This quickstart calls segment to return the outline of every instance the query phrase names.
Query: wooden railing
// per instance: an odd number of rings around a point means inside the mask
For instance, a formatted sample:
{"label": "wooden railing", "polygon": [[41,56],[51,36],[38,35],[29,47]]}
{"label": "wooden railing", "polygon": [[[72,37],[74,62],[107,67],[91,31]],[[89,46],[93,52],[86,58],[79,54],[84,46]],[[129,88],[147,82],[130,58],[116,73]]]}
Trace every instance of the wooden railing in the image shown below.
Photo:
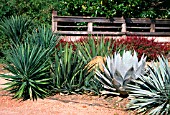
{"label": "wooden railing", "polygon": [[57,12],[53,10],[52,15],[52,30],[54,33],[58,33],[64,35],[71,35],[75,36],[80,35],[90,35],[88,34],[97,35],[112,35],[116,36],[125,35],[134,35],[153,36],[170,36],[170,19],[159,19],[139,18],[128,18],[116,17],[109,19],[108,19],[104,17],[94,17],[74,16],[57,16]]}

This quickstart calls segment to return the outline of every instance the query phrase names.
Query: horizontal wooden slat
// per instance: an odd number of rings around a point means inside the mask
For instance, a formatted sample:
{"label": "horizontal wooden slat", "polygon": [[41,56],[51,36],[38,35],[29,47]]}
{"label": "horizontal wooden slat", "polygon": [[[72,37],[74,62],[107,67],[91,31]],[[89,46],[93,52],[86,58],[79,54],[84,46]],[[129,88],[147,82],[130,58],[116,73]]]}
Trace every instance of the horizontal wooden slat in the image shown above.
{"label": "horizontal wooden slat", "polygon": [[170,24],[170,20],[155,20],[155,23],[158,24]]}
{"label": "horizontal wooden slat", "polygon": [[126,35],[136,35],[149,36],[170,36],[170,32],[126,32]]}
{"label": "horizontal wooden slat", "polygon": [[150,29],[150,27],[130,27],[128,26],[125,28],[129,29],[127,28],[132,29]]}
{"label": "horizontal wooden slat", "polygon": [[141,23],[150,24],[151,22],[155,22],[157,24],[170,24],[170,19],[163,20],[159,19],[155,19],[143,18],[125,18],[127,19],[120,18],[116,18],[108,19],[104,17],[91,17],[75,16],[53,16],[54,20],[52,21],[65,22],[91,22],[106,23],[125,23],[123,22],[130,23],[139,23],[143,24]]}
{"label": "horizontal wooden slat", "polygon": [[107,32],[95,31],[91,32],[83,31],[56,31],[53,33],[66,34],[75,35],[76,34],[81,35],[86,34],[86,35],[90,34],[101,35],[125,35],[125,32]]}
{"label": "horizontal wooden slat", "polygon": [[[58,26],[56,27],[65,28],[86,28],[89,26]],[[121,26],[93,26],[93,28],[121,28]],[[127,28],[132,29],[150,29],[150,27],[131,27],[127,26]],[[170,29],[170,27],[155,27],[155,29]]]}
{"label": "horizontal wooden slat", "polygon": [[138,23],[141,24],[139,23],[143,24],[141,23],[146,24],[150,24],[152,21],[148,18],[126,18],[125,21],[127,23]]}
{"label": "horizontal wooden slat", "polygon": [[[57,27],[64,28],[87,28],[89,26],[59,26]],[[93,26],[93,28],[121,28],[121,26]]]}
{"label": "horizontal wooden slat", "polygon": [[65,28],[87,28],[89,26],[62,26],[58,25],[58,27]]}
{"label": "horizontal wooden slat", "polygon": [[117,28],[121,28],[121,26],[93,26],[93,28],[103,28],[101,29],[108,28],[108,29],[111,28],[115,28],[113,29]]}
{"label": "horizontal wooden slat", "polygon": [[123,23],[126,21],[124,19],[120,18],[115,18],[111,19],[103,18],[97,17],[99,18],[91,17],[92,18],[86,17],[67,17],[57,16],[52,17],[54,18],[53,21],[56,22],[92,22],[107,23]]}
{"label": "horizontal wooden slat", "polygon": [[155,29],[170,29],[170,27],[155,27]]}
{"label": "horizontal wooden slat", "polygon": [[170,19],[156,19],[142,18],[127,18],[125,19],[126,23],[136,23],[143,24],[141,23],[146,24],[154,23],[157,24],[170,24]]}
{"label": "horizontal wooden slat", "polygon": [[76,34],[81,35],[85,34],[86,35],[90,34],[103,35],[143,35],[146,36],[144,35],[149,36],[170,36],[170,33],[168,32],[107,32],[95,31],[91,32],[83,31],[56,31],[53,33],[66,34],[75,35]]}

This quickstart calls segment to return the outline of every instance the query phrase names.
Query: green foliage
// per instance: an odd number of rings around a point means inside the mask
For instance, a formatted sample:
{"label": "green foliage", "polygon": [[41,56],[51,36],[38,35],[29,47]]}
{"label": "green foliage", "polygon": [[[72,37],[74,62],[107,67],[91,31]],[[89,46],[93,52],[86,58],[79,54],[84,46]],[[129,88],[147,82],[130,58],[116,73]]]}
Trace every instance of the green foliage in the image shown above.
{"label": "green foliage", "polygon": [[98,39],[100,38],[94,39],[96,38],[92,39],[94,38],[88,38],[88,40],[86,41],[78,42],[76,45],[78,52],[80,56],[86,64],[90,61],[96,56],[100,56],[104,57],[112,54],[113,53],[114,45],[115,40],[111,39],[106,39],[102,38]]}
{"label": "green foliage", "polygon": [[7,52],[10,47],[10,43],[9,39],[6,39],[8,38],[4,35],[1,35],[0,42],[0,63],[4,63],[6,59],[5,54],[7,53],[9,52]]}
{"label": "green foliage", "polygon": [[169,9],[168,4],[170,4],[168,0],[118,0],[87,0],[89,1],[82,0],[76,1],[78,0],[71,0],[73,1],[67,0],[60,0],[59,3],[56,8],[54,8],[57,12],[58,10],[58,15],[72,15],[91,16],[95,17],[99,16],[110,17],[122,17],[120,16],[129,17],[135,17],[137,18],[142,17],[147,18],[145,17],[152,18],[168,18],[169,16]]}
{"label": "green foliage", "polygon": [[5,19],[1,20],[0,25],[0,30],[2,34],[6,35],[12,44],[13,45],[19,45],[23,40],[24,36],[28,31],[32,25],[32,23],[30,19],[25,18],[21,16],[12,16],[8,18],[3,18]]}
{"label": "green foliage", "polygon": [[26,42],[30,43],[35,44],[35,43],[40,45],[41,46],[46,49],[49,48],[54,49],[56,45],[60,40],[59,35],[57,34],[52,34],[54,33],[50,30],[52,29],[44,25],[40,25],[42,26],[39,26],[33,30],[31,34],[28,34],[27,38],[25,39],[25,43]]}
{"label": "green foliage", "polygon": [[57,6],[55,5],[59,3],[55,0],[47,0],[49,1],[43,0],[31,0],[27,1],[29,0],[24,1],[20,0],[1,0],[0,3],[0,10],[1,8],[0,13],[0,18],[7,17],[13,15],[20,15],[31,18],[33,21],[34,22],[38,24],[36,25],[39,25],[43,23],[44,24],[49,25],[51,22],[51,12],[54,7],[55,7]]}
{"label": "green foliage", "polygon": [[86,71],[89,71],[84,68],[86,63],[85,64],[82,60],[72,48],[73,48],[71,44],[69,47],[67,43],[64,47],[60,44],[59,49],[60,50],[56,51],[54,64],[52,64],[53,78],[55,79],[53,80],[54,86],[58,92],[67,93],[67,94],[78,93],[82,93],[85,91],[92,91],[96,93],[97,93],[97,90],[95,88],[95,83],[93,77],[93,73],[88,72]]}
{"label": "green foliage", "polygon": [[57,36],[53,35],[52,31],[44,26],[40,26],[39,28],[38,26],[38,31],[34,31],[33,34],[26,34],[28,35],[23,43],[20,42],[20,45],[13,45],[15,46],[10,49],[10,54],[7,55],[7,59],[8,63],[6,65],[5,69],[9,71],[13,75],[1,75],[0,77],[4,77],[10,81],[4,85],[8,86],[4,89],[9,91],[14,94],[14,98],[23,98],[23,100],[29,99],[33,99],[34,100],[38,98],[45,98],[49,93],[49,88],[51,87],[52,79],[50,76],[50,64],[51,56],[54,52],[54,49],[56,44],[59,40]]}
{"label": "green foliage", "polygon": [[90,16],[97,17],[95,16],[113,17],[113,16],[117,17],[121,16],[128,17],[138,17],[136,18],[143,17],[148,17],[155,18],[153,17],[162,18],[169,18],[169,10],[170,4],[169,0],[118,0],[87,0],[89,1],[81,0],[71,0],[73,1],[67,0],[28,0],[24,1],[20,0],[1,0],[0,3],[0,18],[5,17],[7,17],[13,15],[23,15],[27,17],[32,17],[33,21],[39,24],[41,24],[41,23],[50,25],[51,23],[51,14],[52,10],[56,10],[58,13],[58,15],[68,15],[66,16],[73,15]]}
{"label": "green foliage", "polygon": [[38,45],[30,45],[26,43],[11,49],[11,53],[8,56],[8,62],[5,68],[7,70],[13,74],[14,75],[0,75],[10,81],[4,84],[8,86],[7,87],[3,89],[10,91],[12,93],[14,93],[14,98],[23,98],[23,100],[29,99],[33,99],[34,100],[38,98],[43,98],[47,96],[48,92],[48,86],[51,79],[49,76],[50,65],[49,65],[48,61],[49,57],[51,54],[51,50],[49,49],[42,49],[44,48]]}
{"label": "green foliage", "polygon": [[148,113],[151,115],[166,115],[170,114],[170,91],[170,68],[168,64],[168,60],[166,59],[162,56],[163,57],[158,57],[158,62],[153,62],[148,68],[148,72],[144,75],[140,76],[138,80],[134,80],[133,82],[137,85],[132,84],[128,84],[127,90],[131,92],[130,93],[131,100],[129,104],[128,105],[128,109],[134,109],[138,111],[140,113]]}
{"label": "green foliage", "polygon": [[104,72],[96,71],[97,76],[96,76],[98,80],[102,83],[105,90],[100,93],[104,94],[108,94],[121,95],[127,95],[126,86],[132,79],[137,79],[140,75],[144,73],[144,69],[145,65],[146,57],[142,56],[141,60],[138,63],[138,58],[135,51],[134,52],[133,56],[130,51],[124,51],[122,56],[121,57],[120,53],[115,53],[113,59],[113,56],[111,57],[108,56],[106,59],[107,65],[103,65],[104,69]]}

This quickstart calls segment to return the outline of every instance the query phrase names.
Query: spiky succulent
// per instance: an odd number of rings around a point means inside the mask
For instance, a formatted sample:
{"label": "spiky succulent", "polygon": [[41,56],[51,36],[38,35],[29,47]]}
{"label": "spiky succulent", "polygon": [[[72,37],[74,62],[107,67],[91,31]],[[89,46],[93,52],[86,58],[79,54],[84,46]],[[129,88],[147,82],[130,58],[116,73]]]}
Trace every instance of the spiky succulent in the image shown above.
{"label": "spiky succulent", "polygon": [[122,56],[118,53],[115,52],[114,57],[113,56],[109,57],[109,55],[106,59],[106,65],[103,65],[104,71],[105,72],[96,71],[97,76],[96,76],[101,83],[102,83],[105,90],[100,93],[105,94],[112,94],[121,95],[119,94],[126,95],[127,93],[125,87],[127,83],[128,83],[132,80],[130,79],[136,79],[143,73],[145,65],[146,59],[146,57],[142,56],[140,61],[138,63],[138,58],[136,53],[134,50],[133,56],[131,52],[132,51],[124,51],[122,55]]}
{"label": "spiky succulent", "polygon": [[152,62],[150,67],[149,65],[148,68],[148,72],[144,75],[140,76],[138,80],[133,80],[133,82],[137,85],[128,84],[127,90],[130,91],[130,98],[132,99],[128,105],[127,104],[128,109],[134,109],[138,111],[140,113],[147,113],[151,115],[169,115],[170,113],[170,68],[168,65],[168,60],[166,59],[162,56],[163,57],[158,57],[158,62],[160,63]]}

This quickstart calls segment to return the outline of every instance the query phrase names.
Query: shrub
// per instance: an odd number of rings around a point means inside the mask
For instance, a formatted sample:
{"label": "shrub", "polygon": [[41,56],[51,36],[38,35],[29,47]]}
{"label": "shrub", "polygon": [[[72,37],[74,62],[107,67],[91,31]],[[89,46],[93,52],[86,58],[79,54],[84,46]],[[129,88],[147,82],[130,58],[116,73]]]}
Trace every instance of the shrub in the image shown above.
{"label": "shrub", "polygon": [[137,52],[139,59],[144,53],[147,57],[147,61],[149,61],[157,59],[157,56],[162,55],[166,56],[168,53],[169,52],[168,43],[158,42],[155,41],[155,39],[148,39],[144,37],[140,36],[127,36],[126,38],[122,38],[117,40],[115,46],[121,46],[119,45],[123,46],[122,45],[124,46],[126,50],[133,50],[131,51],[135,50]]}
{"label": "shrub", "polygon": [[154,62],[150,65],[152,66],[148,66],[148,72],[144,75],[140,76],[138,80],[133,80],[133,84],[134,83],[137,85],[128,84],[127,90],[130,92],[130,96],[129,96],[131,100],[127,107],[128,107],[128,109],[136,110],[140,113],[144,114],[148,113],[150,115],[169,115],[170,113],[170,90],[170,68],[168,64],[168,60],[162,56],[161,58],[159,55],[158,60],[156,63]]}

